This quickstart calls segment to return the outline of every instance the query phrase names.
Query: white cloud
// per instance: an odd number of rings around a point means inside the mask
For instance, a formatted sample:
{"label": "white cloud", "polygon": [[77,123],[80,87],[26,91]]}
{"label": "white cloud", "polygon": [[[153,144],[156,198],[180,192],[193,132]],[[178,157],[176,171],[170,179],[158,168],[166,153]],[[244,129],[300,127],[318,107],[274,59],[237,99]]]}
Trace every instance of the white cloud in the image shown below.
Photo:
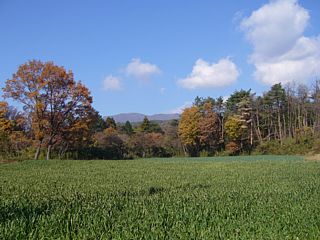
{"label": "white cloud", "polygon": [[227,95],[222,97],[224,103],[225,102],[230,98],[230,95]]}
{"label": "white cloud", "polygon": [[160,89],[160,93],[163,94],[164,94],[166,90],[167,89],[163,87],[161,88]]}
{"label": "white cloud", "polygon": [[103,82],[103,90],[107,91],[120,90],[121,90],[121,84],[120,79],[111,75],[110,75],[106,77]]}
{"label": "white cloud", "polygon": [[167,112],[168,113],[172,114],[176,113],[181,114],[185,108],[191,107],[193,103],[190,101],[186,101],[182,106],[178,107]]}
{"label": "white cloud", "polygon": [[234,14],[232,22],[235,23],[239,24],[240,20],[241,22],[244,16],[244,12],[241,10],[242,11],[238,11]]}
{"label": "white cloud", "polygon": [[235,65],[229,58],[221,59],[218,63],[210,63],[205,61],[201,59],[198,59],[193,67],[192,73],[187,77],[183,79],[178,80],[178,83],[184,88],[190,89],[205,88],[221,87],[230,85],[235,83],[240,73],[236,65]]}
{"label": "white cloud", "polygon": [[126,73],[128,76],[132,76],[137,79],[143,80],[147,80],[152,76],[161,73],[160,69],[155,65],[154,64],[141,62],[142,61],[138,58],[133,58],[126,68]]}
{"label": "white cloud", "polygon": [[298,4],[298,0],[274,0],[263,6],[259,9],[253,12],[250,17],[243,20],[241,24],[241,29],[245,32],[247,39],[253,44],[253,52],[250,57],[250,61],[255,65],[256,69],[254,75],[256,79],[266,84],[273,84],[281,82],[286,83],[294,81],[299,82],[305,82],[311,78],[320,75],[320,37],[305,37],[303,34],[309,22],[310,17],[308,11]]}

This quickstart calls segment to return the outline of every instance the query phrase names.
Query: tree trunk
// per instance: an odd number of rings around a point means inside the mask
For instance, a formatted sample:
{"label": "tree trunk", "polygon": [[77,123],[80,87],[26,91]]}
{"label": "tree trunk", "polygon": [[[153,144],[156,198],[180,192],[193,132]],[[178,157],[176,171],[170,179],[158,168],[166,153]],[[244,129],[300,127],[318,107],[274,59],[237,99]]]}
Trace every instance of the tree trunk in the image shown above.
{"label": "tree trunk", "polygon": [[283,112],[282,116],[283,120],[283,129],[282,127],[283,131],[283,136],[282,136],[285,140],[287,137],[287,127],[286,120],[284,112]]}
{"label": "tree trunk", "polygon": [[50,154],[52,146],[53,145],[48,145],[47,152],[46,160],[49,160],[50,158]]}
{"label": "tree trunk", "polygon": [[253,146],[253,127],[252,122],[251,120],[250,129],[250,140],[251,150]]}
{"label": "tree trunk", "polygon": [[258,109],[257,108],[256,115],[256,121],[255,128],[258,139],[261,145],[262,142],[262,137],[260,127],[260,122]]}
{"label": "tree trunk", "polygon": [[62,147],[60,148],[59,155],[59,159],[61,160],[64,156],[67,150],[68,150],[68,144],[69,146],[68,142],[65,147],[63,143]]}
{"label": "tree trunk", "polygon": [[224,117],[222,117],[221,122],[221,138],[223,141],[224,143]]}
{"label": "tree trunk", "polygon": [[281,121],[280,110],[278,107],[278,121],[279,135],[280,143],[282,147],[283,142],[282,133]]}
{"label": "tree trunk", "polygon": [[42,140],[40,140],[38,147],[37,147],[34,159],[37,160],[39,159],[40,152],[42,143]]}
{"label": "tree trunk", "polygon": [[184,145],[182,145],[183,151],[185,156],[187,157],[188,155],[186,148],[186,146]]}

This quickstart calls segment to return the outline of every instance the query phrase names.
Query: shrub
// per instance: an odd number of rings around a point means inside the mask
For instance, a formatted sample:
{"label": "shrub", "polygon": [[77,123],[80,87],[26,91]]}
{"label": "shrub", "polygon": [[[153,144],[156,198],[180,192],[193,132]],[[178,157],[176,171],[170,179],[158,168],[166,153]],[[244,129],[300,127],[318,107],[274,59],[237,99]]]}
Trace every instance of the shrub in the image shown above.
{"label": "shrub", "polygon": [[232,142],[234,141],[230,142],[226,145],[226,149],[229,153],[229,155],[238,155],[240,151],[240,144],[236,142]]}

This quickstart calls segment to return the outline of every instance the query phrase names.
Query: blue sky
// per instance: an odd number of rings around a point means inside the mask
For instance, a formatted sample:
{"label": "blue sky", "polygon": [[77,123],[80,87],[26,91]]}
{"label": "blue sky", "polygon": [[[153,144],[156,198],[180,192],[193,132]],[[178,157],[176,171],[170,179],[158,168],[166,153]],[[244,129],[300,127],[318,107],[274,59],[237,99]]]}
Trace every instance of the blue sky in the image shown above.
{"label": "blue sky", "polygon": [[236,89],[251,89],[260,94],[276,82],[288,83],[292,81],[308,83],[320,75],[320,1],[310,0],[277,0],[273,1],[251,0],[226,0],[222,1],[204,0],[194,1],[166,0],[140,0],[70,1],[0,0],[0,87],[4,86],[5,80],[11,77],[20,64],[32,59],[50,61],[73,71],[76,80],[81,80],[90,90],[94,99],[94,106],[103,116],[126,112],[138,112],[146,114],[174,112],[189,104],[197,96],[228,96]]}

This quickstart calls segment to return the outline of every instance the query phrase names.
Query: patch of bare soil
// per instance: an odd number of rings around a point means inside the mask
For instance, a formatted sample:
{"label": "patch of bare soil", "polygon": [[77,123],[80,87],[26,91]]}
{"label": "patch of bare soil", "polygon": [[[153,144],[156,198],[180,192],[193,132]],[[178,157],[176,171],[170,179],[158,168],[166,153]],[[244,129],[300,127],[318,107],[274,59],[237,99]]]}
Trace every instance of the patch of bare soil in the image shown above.
{"label": "patch of bare soil", "polygon": [[17,160],[7,159],[0,159],[0,164],[13,163],[19,162]]}
{"label": "patch of bare soil", "polygon": [[309,155],[305,156],[305,160],[308,161],[319,161],[320,163],[320,154],[312,154],[314,155]]}

